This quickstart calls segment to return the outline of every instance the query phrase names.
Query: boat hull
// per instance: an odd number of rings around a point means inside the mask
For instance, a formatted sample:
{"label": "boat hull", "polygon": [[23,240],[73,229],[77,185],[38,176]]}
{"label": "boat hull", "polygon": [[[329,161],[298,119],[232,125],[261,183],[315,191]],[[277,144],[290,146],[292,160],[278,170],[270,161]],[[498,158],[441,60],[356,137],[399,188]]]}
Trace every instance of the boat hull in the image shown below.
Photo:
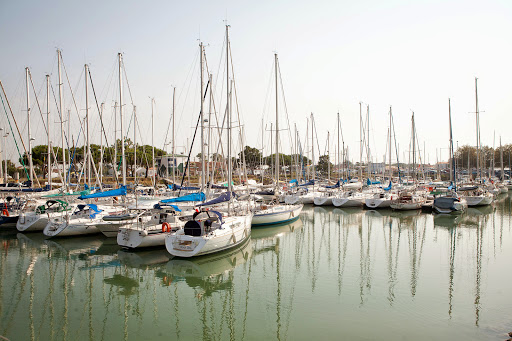
{"label": "boat hull", "polygon": [[[117,235],[117,241],[118,245],[124,248],[133,249],[142,248],[159,247],[163,247],[165,244],[165,236],[171,234],[171,232],[162,232],[161,228],[145,229],[139,229],[131,227],[119,227]],[[162,225],[158,225],[159,228]]]}
{"label": "boat hull", "polygon": [[88,219],[72,219],[70,222],[65,219],[58,218],[49,221],[47,225],[43,231],[43,234],[49,237],[57,237],[55,236],[63,237],[84,235],[101,233],[99,229],[97,229],[95,225],[95,221]]}
{"label": "boat hull", "polygon": [[267,210],[263,210],[260,214],[259,212],[255,213],[252,219],[252,226],[261,226],[284,223],[294,221],[298,219],[304,205],[296,205],[290,206],[286,205],[284,210],[275,210],[277,211],[268,210],[270,212],[266,212]]}
{"label": "boat hull", "polygon": [[19,218],[17,222],[16,227],[20,232],[30,232],[41,231],[45,228],[49,221],[48,214],[20,214]]}
{"label": "boat hull", "polygon": [[391,206],[392,201],[391,199],[381,198],[370,198],[365,200],[365,204],[368,208],[372,209],[385,208],[390,208]]}
{"label": "boat hull", "polygon": [[215,230],[206,235],[198,236],[185,235],[182,231],[173,235],[166,236],[165,241],[166,248],[171,255],[179,257],[189,257],[200,256],[230,249],[244,243],[250,237],[251,231],[250,227],[252,219],[252,214],[248,214],[244,216],[230,217],[223,223],[222,227]]}
{"label": "boat hull", "polygon": [[467,196],[463,198],[467,201],[467,205],[471,207],[478,206],[484,206],[489,205],[493,202],[493,197],[491,196]]}
{"label": "boat hull", "polygon": [[333,206],[338,207],[358,207],[362,206],[364,202],[364,198],[352,198],[348,197],[350,198],[333,198],[332,201]]}
{"label": "boat hull", "polygon": [[313,201],[314,205],[319,206],[332,206],[333,202],[333,197],[327,197],[320,196],[322,197],[314,197]]}

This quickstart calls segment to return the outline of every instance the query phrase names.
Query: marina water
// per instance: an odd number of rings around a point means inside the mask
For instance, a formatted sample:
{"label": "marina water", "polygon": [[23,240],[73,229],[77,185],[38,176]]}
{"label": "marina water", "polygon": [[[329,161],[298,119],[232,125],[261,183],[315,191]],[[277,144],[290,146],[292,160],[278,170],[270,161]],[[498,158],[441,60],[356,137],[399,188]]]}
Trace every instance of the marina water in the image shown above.
{"label": "marina water", "polygon": [[45,240],[41,232],[24,234],[3,230],[0,236],[0,335],[12,340],[307,340],[315,339],[392,340],[503,340],[512,329],[511,269],[512,251],[511,199],[506,195],[499,197],[493,206],[469,209],[462,216],[447,216],[410,212],[379,211],[305,207],[299,219],[291,224],[252,229],[251,240],[235,250],[195,259],[173,259],[164,248],[130,252],[120,249],[115,240],[97,236]]}

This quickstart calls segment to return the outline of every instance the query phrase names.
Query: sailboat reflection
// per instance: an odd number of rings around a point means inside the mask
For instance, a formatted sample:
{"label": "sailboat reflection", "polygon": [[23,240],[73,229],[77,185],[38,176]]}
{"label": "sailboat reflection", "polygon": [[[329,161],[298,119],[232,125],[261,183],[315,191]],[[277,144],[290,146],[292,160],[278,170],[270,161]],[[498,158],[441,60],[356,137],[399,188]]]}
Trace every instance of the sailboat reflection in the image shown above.
{"label": "sailboat reflection", "polygon": [[79,238],[64,238],[48,239],[44,240],[44,244],[48,247],[50,251],[53,251],[52,256],[57,257],[61,256],[66,257],[71,256],[81,258],[86,258],[94,254],[101,247],[103,243],[106,238],[101,237],[96,235],[97,236],[83,236]]}
{"label": "sailboat reflection", "polygon": [[236,267],[244,263],[250,258],[252,250],[250,238],[246,243],[232,250],[189,260],[190,259],[174,258],[171,260],[157,272],[157,276],[161,277],[160,271],[171,276],[175,279],[182,279],[192,288],[200,288],[204,291],[199,295],[204,295],[208,296],[217,291],[229,289],[232,283],[231,274]]}
{"label": "sailboat reflection", "polygon": [[144,269],[163,264],[169,261],[172,257],[167,251],[166,249],[152,249],[150,250],[145,250],[134,252],[130,251],[122,250],[117,251],[117,257],[120,263],[125,266],[133,268],[140,268]]}

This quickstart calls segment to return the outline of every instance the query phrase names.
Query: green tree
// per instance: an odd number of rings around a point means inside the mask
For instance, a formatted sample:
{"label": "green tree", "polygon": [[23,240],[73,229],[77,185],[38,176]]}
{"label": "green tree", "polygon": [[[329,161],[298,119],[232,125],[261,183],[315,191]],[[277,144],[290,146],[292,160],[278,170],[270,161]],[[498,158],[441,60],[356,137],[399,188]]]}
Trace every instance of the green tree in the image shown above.
{"label": "green tree", "polygon": [[329,167],[329,164],[332,171],[333,167],[333,164],[330,162],[329,157],[328,155],[322,155],[321,157],[320,155],[316,168],[322,175],[327,175]]}

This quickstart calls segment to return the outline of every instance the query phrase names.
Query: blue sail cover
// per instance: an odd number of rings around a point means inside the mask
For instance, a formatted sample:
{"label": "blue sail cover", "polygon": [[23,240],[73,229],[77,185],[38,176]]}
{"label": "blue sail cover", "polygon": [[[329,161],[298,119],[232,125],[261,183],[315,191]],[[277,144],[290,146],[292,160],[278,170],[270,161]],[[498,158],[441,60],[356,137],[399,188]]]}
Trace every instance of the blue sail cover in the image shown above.
{"label": "blue sail cover", "polygon": [[207,186],[208,187],[212,189],[226,189],[226,186],[222,185],[210,184],[209,182]]}
{"label": "blue sail cover", "polygon": [[382,188],[386,191],[387,191],[391,190],[392,186],[392,183],[391,180],[388,186],[389,187]]}
{"label": "blue sail cover", "polygon": [[298,185],[300,187],[314,185],[315,181],[313,179],[304,184]]}
{"label": "blue sail cover", "polygon": [[367,182],[367,184],[368,186],[376,184],[381,184],[381,182],[379,181],[371,181],[368,177]]}
{"label": "blue sail cover", "polygon": [[158,203],[154,205],[153,208],[158,209],[162,209],[164,207],[172,207],[175,211],[180,212],[183,210],[179,209],[177,205],[163,205],[163,206],[159,203]]}
{"label": "blue sail cover", "polygon": [[221,195],[214,199],[204,203],[195,206],[197,206],[197,207],[201,206],[205,206],[212,205],[228,201],[236,196],[234,192],[225,192],[221,194]]}
{"label": "blue sail cover", "polygon": [[121,186],[120,188],[106,191],[102,192],[92,193],[94,194],[82,195],[77,198],[82,200],[86,199],[99,198],[109,197],[120,196],[125,196],[127,193],[126,186]]}
{"label": "blue sail cover", "polygon": [[336,184],[331,186],[325,186],[325,188],[333,189],[334,188],[339,188],[340,186],[340,180],[338,180]]}
{"label": "blue sail cover", "polygon": [[170,185],[168,185],[168,188],[174,191],[179,190],[198,190],[201,188],[197,187],[192,187],[182,186],[174,184]]}
{"label": "blue sail cover", "polygon": [[166,199],[159,201],[162,203],[168,203],[181,202],[200,201],[204,201],[205,199],[205,195],[202,191],[198,193],[194,193],[183,196],[182,196],[175,198]]}
{"label": "blue sail cover", "polygon": [[298,180],[296,179],[294,179],[290,181],[289,184],[295,184],[297,186],[298,184]]}

